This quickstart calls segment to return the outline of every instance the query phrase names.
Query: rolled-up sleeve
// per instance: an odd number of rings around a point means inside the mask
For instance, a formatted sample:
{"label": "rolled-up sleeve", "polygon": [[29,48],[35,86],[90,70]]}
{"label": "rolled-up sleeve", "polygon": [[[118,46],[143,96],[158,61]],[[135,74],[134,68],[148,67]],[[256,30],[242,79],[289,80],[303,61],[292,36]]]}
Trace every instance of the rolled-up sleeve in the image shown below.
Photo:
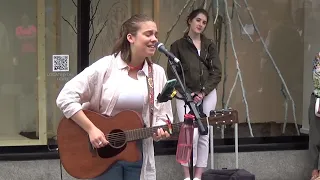
{"label": "rolled-up sleeve", "polygon": [[82,109],[82,104],[86,102],[89,102],[94,92],[95,86],[96,81],[97,83],[98,73],[93,66],[89,66],[76,76],[66,83],[60,92],[56,100],[56,103],[59,109],[62,111],[66,118],[69,118]]}

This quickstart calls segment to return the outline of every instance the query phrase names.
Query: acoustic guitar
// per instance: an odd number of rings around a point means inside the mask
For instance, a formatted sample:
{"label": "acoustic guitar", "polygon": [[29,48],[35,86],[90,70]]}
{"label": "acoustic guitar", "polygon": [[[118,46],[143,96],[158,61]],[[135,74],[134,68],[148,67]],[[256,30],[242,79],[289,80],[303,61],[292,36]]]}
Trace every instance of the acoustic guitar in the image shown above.
{"label": "acoustic guitar", "polygon": [[[147,138],[152,137],[159,127],[167,131],[169,130],[168,125],[153,127],[144,127],[143,122],[139,114],[134,111],[129,110],[123,111],[112,117],[107,117],[95,112],[87,110],[83,111],[89,119],[104,133],[109,143],[108,145],[102,148],[95,149],[91,144],[87,133],[71,119],[62,118],[58,126],[57,135],[58,149],[62,165],[69,174],[74,177],[80,179],[89,179],[94,178],[102,174],[117,161],[122,160],[133,162],[138,161],[141,157],[141,153],[135,141]],[[210,117],[201,119],[201,120],[205,126],[208,122],[210,125],[221,124],[230,124],[238,122],[238,114],[236,110],[229,110],[215,111]],[[173,134],[179,132],[182,122],[171,124],[171,129]]]}

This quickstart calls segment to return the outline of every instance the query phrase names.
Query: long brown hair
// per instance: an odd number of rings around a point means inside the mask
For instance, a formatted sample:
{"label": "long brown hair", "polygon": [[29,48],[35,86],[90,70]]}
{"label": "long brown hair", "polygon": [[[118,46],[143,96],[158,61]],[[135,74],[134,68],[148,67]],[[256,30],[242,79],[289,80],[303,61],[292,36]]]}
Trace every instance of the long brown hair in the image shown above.
{"label": "long brown hair", "polygon": [[[209,14],[206,10],[202,8],[200,8],[193,10],[187,17],[186,21],[188,28],[188,30],[186,32],[187,34],[190,28],[189,20],[190,21],[192,21],[198,14],[202,14],[206,16],[207,20],[207,24],[209,21]],[[205,28],[206,30],[207,25]]]}
{"label": "long brown hair", "polygon": [[153,19],[148,16],[144,14],[137,14],[135,15],[134,15],[123,23],[121,26],[119,36],[113,48],[112,53],[113,54],[116,56],[121,52],[121,57],[125,62],[129,63],[131,60],[131,53],[130,44],[128,40],[127,41],[127,36],[128,34],[132,34],[134,37],[137,33],[137,32],[140,28],[140,23],[148,21],[153,21]]}

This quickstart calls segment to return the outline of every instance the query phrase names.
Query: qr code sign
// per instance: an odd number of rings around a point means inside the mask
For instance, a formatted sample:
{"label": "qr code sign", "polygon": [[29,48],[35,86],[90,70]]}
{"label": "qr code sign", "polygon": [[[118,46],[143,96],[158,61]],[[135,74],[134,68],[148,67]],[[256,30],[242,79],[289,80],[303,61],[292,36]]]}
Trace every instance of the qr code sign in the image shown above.
{"label": "qr code sign", "polygon": [[53,55],[52,60],[52,68],[53,72],[62,72],[69,71],[69,55]]}

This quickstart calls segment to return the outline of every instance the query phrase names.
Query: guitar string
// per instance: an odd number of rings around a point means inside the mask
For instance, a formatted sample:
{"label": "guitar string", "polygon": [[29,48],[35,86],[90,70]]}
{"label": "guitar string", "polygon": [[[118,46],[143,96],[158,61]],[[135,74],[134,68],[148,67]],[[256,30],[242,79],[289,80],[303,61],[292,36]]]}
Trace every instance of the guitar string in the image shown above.
{"label": "guitar string", "polygon": [[[106,137],[108,141],[117,142],[122,142],[128,138],[127,136],[131,134],[129,133],[135,133],[139,131],[141,129],[134,129],[136,130],[131,130],[120,132],[108,134],[104,137]],[[168,125],[162,125],[164,126],[152,127],[146,128],[144,132],[151,133],[155,132],[158,128],[165,128],[163,129],[168,130]],[[136,136],[134,134],[133,137],[129,137],[129,139],[139,139],[141,135],[143,138],[144,136],[148,136],[148,134],[144,134],[140,135],[140,134]],[[180,128],[182,126],[183,122],[178,123],[172,124],[172,125],[173,131],[175,127]],[[214,117],[219,118],[217,115]],[[141,133],[141,132],[142,131],[138,132]]]}
{"label": "guitar string", "polygon": [[[134,130],[132,130],[116,133],[107,134],[106,136],[108,141],[113,143],[116,142],[122,142],[127,139],[132,140],[136,139],[140,139],[140,137],[148,136],[148,134],[144,134],[134,135],[130,137],[127,136],[131,134],[129,133],[135,133],[140,130],[138,129]],[[168,130],[168,127],[166,126],[162,126],[158,127],[153,127],[149,129],[148,129],[144,132],[151,133],[155,132],[158,128],[162,127],[164,130]],[[180,125],[180,123],[178,124],[172,124],[172,130],[174,131],[179,130],[180,126],[181,128],[182,122]]]}
{"label": "guitar string", "polygon": [[[114,133],[108,134],[107,133],[106,137],[109,135],[111,135],[115,137],[118,135],[119,136],[123,136],[123,134],[124,134],[136,131],[140,131],[142,129],[133,129],[135,130],[131,130]],[[150,127],[146,129],[144,130],[149,133],[153,132],[159,128],[168,128],[167,125],[163,125],[163,126],[154,127]],[[177,128],[181,127],[182,123],[183,125],[183,122],[179,122],[181,123],[172,124],[173,129],[175,127],[179,127]]]}
{"label": "guitar string", "polygon": [[[132,130],[116,133],[106,134],[107,140],[114,142],[116,140],[125,140],[127,137],[123,135],[130,135],[130,133],[134,133],[140,130],[138,129],[134,130]],[[161,127],[153,127],[149,129],[148,129],[144,132],[148,133],[152,133],[155,132],[158,128],[162,127],[164,130],[168,130],[168,127],[164,127],[160,126]],[[148,136],[148,134],[140,134],[136,136],[134,134],[133,136],[134,138],[133,139],[139,138],[141,136]],[[172,124],[173,130],[177,130],[176,128],[180,129],[181,125],[175,125],[177,124],[173,125]],[[131,138],[133,137],[128,137]]]}
{"label": "guitar string", "polygon": [[[130,133],[135,133],[139,131],[141,129],[136,129],[134,130],[130,130],[122,132],[108,134],[106,135],[107,139],[113,141],[113,140],[117,140],[119,139],[117,138],[122,138],[118,140],[121,140],[125,139],[124,135],[130,135]],[[160,128],[165,128],[165,130],[168,130],[168,127],[166,126],[160,126],[158,127],[154,127],[146,129],[145,132],[149,133],[153,133],[155,131],[159,128],[162,127]],[[175,128],[175,127],[180,128],[182,124],[183,123],[180,123],[176,124],[172,124],[172,127]],[[146,134],[142,134],[143,137]],[[138,138],[137,136],[136,138]],[[134,137],[133,139],[135,139]],[[147,137],[147,134],[146,135]]]}
{"label": "guitar string", "polygon": [[[124,136],[119,137],[119,135],[117,135],[113,137],[111,136],[109,137],[111,138],[107,138],[109,142],[109,143],[113,143],[124,142],[126,140],[127,140],[131,141],[136,139],[140,139],[140,136],[136,136],[132,137]],[[177,129],[177,127],[180,128],[180,126],[174,126],[173,129],[175,132]],[[108,135],[113,135],[114,134],[110,134]],[[167,130],[166,128],[165,130]],[[142,136],[143,138],[143,135]]]}

